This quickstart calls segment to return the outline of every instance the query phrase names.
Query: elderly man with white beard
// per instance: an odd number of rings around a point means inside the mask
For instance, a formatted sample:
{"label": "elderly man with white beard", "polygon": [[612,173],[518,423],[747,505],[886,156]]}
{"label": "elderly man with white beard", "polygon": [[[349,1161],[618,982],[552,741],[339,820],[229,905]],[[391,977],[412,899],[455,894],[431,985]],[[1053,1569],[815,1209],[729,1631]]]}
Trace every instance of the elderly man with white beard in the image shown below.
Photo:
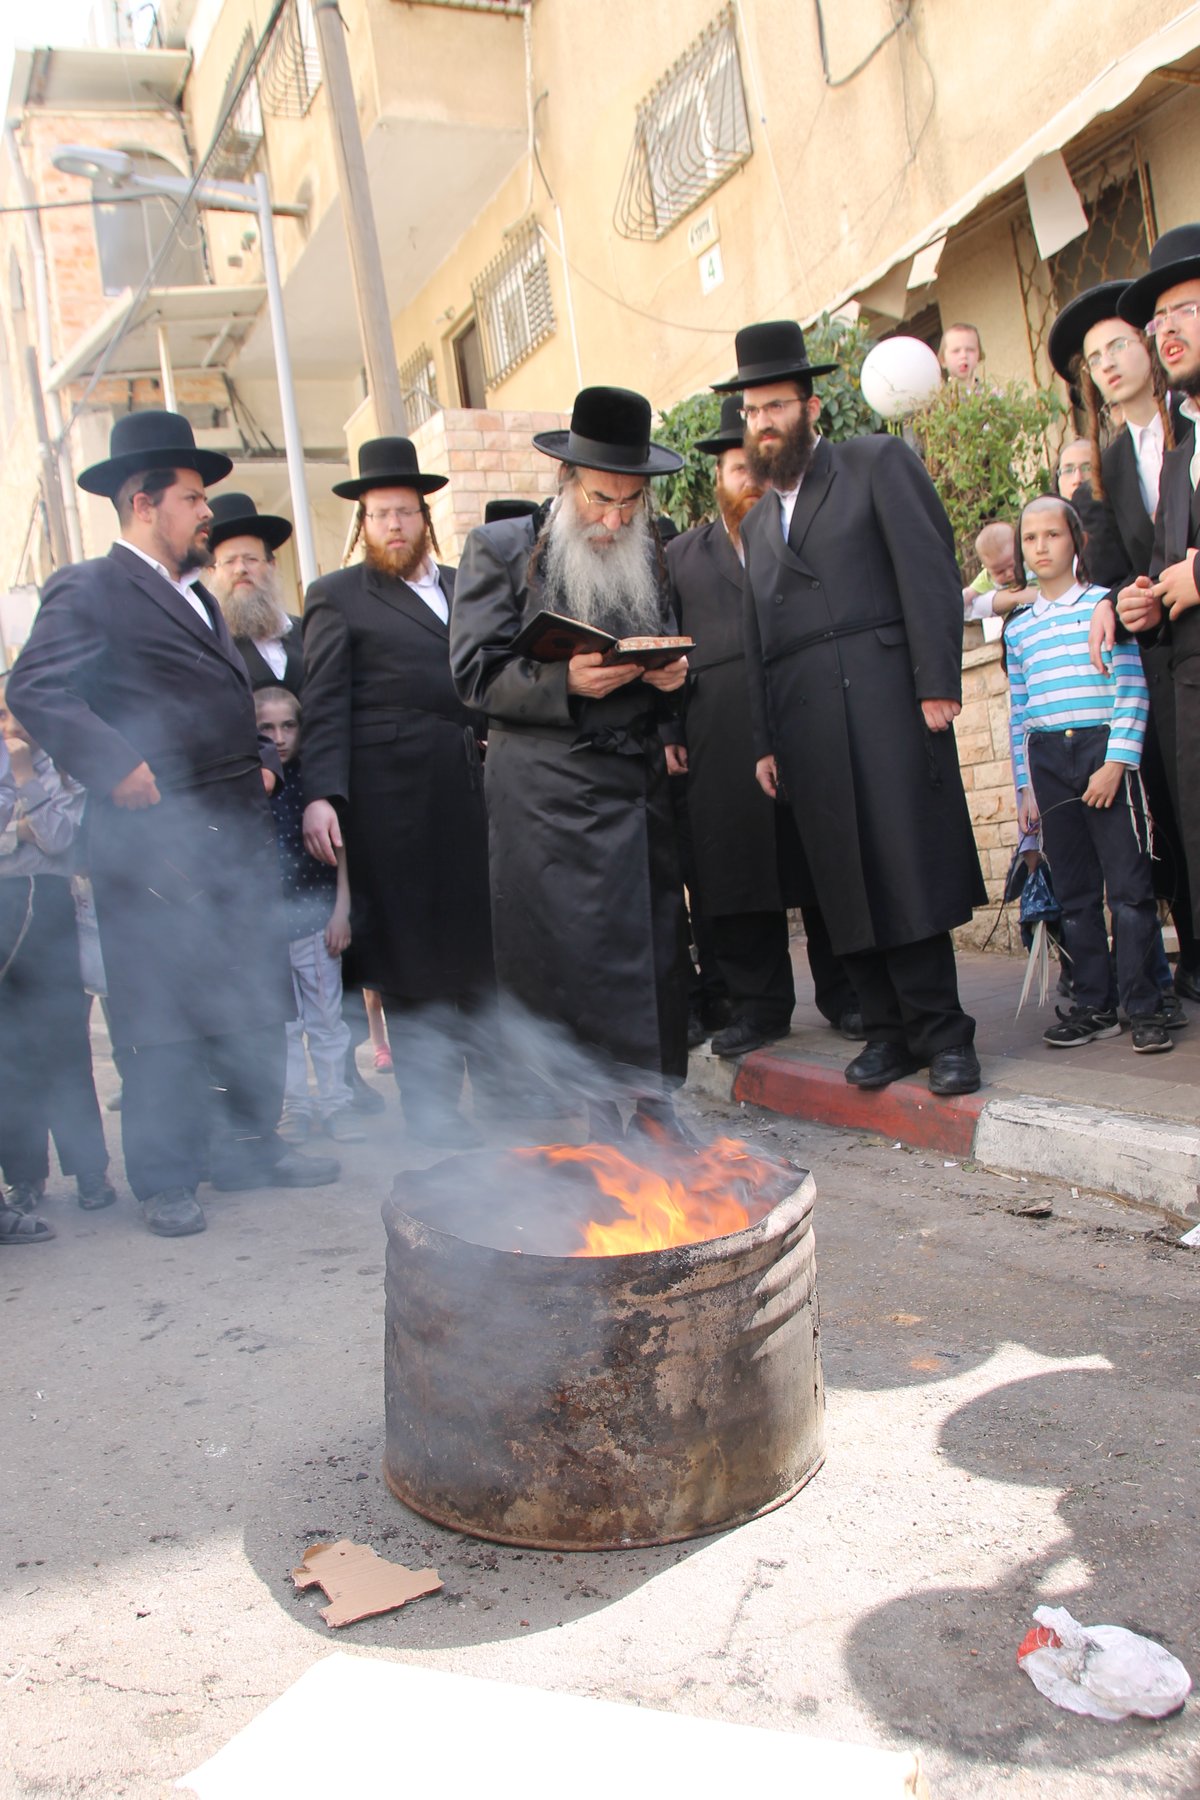
{"label": "elderly man with white beard", "polygon": [[[662,553],[651,521],[649,477],[678,469],[682,459],[650,441],[650,404],[627,390],[597,386],[577,395],[570,430],[538,434],[534,446],[560,463],[557,497],[535,518],[485,525],[472,532],[464,549],[451,628],[451,664],[461,698],[488,715],[486,783],[494,944],[499,985],[538,1015],[559,1022],[624,1070],[626,1091],[637,1095],[641,1120],[676,1129],[669,1091],[686,1076],[687,960],[682,891],[660,723],[676,711],[688,671],[683,656],[658,669],[606,665],[598,651],[551,663],[513,652],[519,630],[544,608],[623,638],[671,632]],[[592,1129],[614,1133],[619,1122],[610,1109],[594,1109]]]}
{"label": "elderly man with white beard", "polygon": [[303,674],[300,620],[286,611],[274,552],[292,537],[292,524],[281,516],[259,513],[251,496],[233,492],[213,497],[209,545],[212,562],[210,587],[220,606],[254,689],[282,685],[299,697]]}

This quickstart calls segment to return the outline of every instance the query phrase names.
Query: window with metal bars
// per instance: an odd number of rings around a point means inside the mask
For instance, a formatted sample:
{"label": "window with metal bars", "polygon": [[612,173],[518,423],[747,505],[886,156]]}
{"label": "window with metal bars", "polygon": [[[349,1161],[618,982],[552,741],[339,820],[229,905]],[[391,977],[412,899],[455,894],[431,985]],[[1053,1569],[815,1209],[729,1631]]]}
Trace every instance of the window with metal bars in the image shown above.
{"label": "window with metal bars", "polygon": [[[263,139],[263,119],[257,72],[249,78],[233,113],[221,134],[210,167],[211,173],[219,179],[241,180],[252,167]],[[248,27],[227,81],[219,117],[223,116],[230,100],[241,84],[244,74],[254,55],[254,38]]]}
{"label": "window with metal bars", "polygon": [[545,251],[537,223],[531,218],[514,231],[507,246],[472,283],[472,294],[482,339],[485,376],[489,388],[499,383],[556,329]]}
{"label": "window with metal bars", "polygon": [[410,424],[415,425],[425,422],[439,410],[436,369],[435,363],[427,345],[423,344],[401,364],[398,371],[402,394]]}
{"label": "window with metal bars", "polygon": [[738,50],[734,9],[730,4],[720,13],[638,107],[635,134],[614,213],[614,227],[626,238],[645,240],[660,238],[698,205],[753,153]]}
{"label": "window with metal bars", "polygon": [[263,60],[261,71],[262,107],[272,117],[300,119],[306,115],[322,80],[322,70],[312,0],[292,0],[280,16]]}

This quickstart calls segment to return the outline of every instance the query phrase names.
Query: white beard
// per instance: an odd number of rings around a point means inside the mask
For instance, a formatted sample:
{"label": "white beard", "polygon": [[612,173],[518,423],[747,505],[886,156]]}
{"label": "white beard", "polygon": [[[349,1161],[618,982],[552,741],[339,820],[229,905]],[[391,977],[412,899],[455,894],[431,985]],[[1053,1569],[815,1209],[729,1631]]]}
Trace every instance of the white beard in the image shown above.
{"label": "white beard", "polygon": [[599,549],[589,539],[608,535],[603,526],[582,524],[571,502],[558,497],[545,530],[545,600],[551,608],[577,620],[620,636],[661,634],[664,624],[652,533],[648,518],[641,512],[619,529],[612,541]]}
{"label": "white beard", "polygon": [[217,597],[232,636],[248,638],[257,642],[285,636],[290,630],[291,622],[281,602],[279,577],[276,570],[268,566],[252,590]]}

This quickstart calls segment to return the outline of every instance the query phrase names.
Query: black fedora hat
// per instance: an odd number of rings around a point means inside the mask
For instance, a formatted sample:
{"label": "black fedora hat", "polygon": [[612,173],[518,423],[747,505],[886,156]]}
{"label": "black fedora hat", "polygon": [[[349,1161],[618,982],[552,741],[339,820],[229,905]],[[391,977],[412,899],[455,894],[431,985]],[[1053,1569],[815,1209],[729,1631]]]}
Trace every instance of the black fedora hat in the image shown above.
{"label": "black fedora hat", "polygon": [[1153,314],[1158,297],[1169,288],[1189,280],[1200,280],[1200,223],[1188,223],[1165,232],[1151,249],[1148,274],[1129,284],[1119,310],[1122,318],[1144,329]]}
{"label": "black fedora hat", "polygon": [[834,372],[838,364],[811,365],[808,360],[804,337],[800,325],[793,321],[774,321],[747,326],[736,333],[735,346],[738,365],[735,375],[724,381],[712,384],[713,392],[739,392],[749,387],[805,377],[812,378]]}
{"label": "black fedora hat", "polygon": [[438,490],[448,484],[448,476],[424,473],[420,470],[416,448],[408,437],[378,437],[363,443],[359,451],[359,474],[357,478],[335,484],[332,490],[335,495],[347,499],[356,500],[372,489],[388,487],[406,487],[424,495]]}
{"label": "black fedora hat", "polygon": [[693,447],[695,450],[719,456],[727,450],[742,447],[744,440],[744,422],[742,417],[740,392],[726,396],[722,401],[719,430],[709,438],[697,440]]}
{"label": "black fedora hat", "polygon": [[622,388],[597,386],[582,389],[575,398],[569,431],[560,430],[536,434],[533,438],[534,447],[558,460],[603,472],[653,476],[673,473],[682,466],[683,458],[671,449],[650,442],[651,410],[649,402],[639,394]]}
{"label": "black fedora hat", "polygon": [[211,503],[212,519],[209,529],[209,545],[213,551],[226,539],[241,536],[258,537],[273,552],[292,536],[293,524],[280,516],[260,514],[252,497],[242,493],[227,492],[214,498]]}
{"label": "black fedora hat", "polygon": [[1081,351],[1086,334],[1095,325],[1105,320],[1120,317],[1119,304],[1129,286],[1129,282],[1116,280],[1104,282],[1076,296],[1063,307],[1052,324],[1047,339],[1047,351],[1052,365],[1061,378],[1069,383],[1073,379],[1072,364]]}
{"label": "black fedora hat", "polygon": [[183,468],[195,470],[207,488],[229,474],[234,464],[227,455],[197,448],[191,424],[181,414],[159,409],[143,409],[116,419],[110,434],[110,457],[84,470],[77,478],[77,485],[89,493],[115,498],[122,484],[135,473],[160,469]]}
{"label": "black fedora hat", "polygon": [[486,501],[483,522],[489,524],[501,521],[535,516],[540,510],[540,502],[515,498],[503,498]]}

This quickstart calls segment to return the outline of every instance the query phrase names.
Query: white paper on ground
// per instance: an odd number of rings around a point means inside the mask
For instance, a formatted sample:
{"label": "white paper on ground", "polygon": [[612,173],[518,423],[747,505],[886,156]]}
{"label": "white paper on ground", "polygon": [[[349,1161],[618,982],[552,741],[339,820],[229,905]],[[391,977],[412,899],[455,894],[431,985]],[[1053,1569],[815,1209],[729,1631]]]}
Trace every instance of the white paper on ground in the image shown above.
{"label": "white paper on ground", "polygon": [[424,1791],[454,1796],[487,1792],[490,1800],[559,1800],[567,1785],[574,1800],[657,1800],[683,1786],[699,1793],[740,1792],[750,1783],[784,1792],[793,1800],[899,1800],[927,1794],[916,1755],[827,1742],[801,1735],[673,1714],[336,1652],[318,1662],[214,1756],[175,1785],[206,1800],[257,1800],[286,1795],[288,1800],[387,1800]]}

